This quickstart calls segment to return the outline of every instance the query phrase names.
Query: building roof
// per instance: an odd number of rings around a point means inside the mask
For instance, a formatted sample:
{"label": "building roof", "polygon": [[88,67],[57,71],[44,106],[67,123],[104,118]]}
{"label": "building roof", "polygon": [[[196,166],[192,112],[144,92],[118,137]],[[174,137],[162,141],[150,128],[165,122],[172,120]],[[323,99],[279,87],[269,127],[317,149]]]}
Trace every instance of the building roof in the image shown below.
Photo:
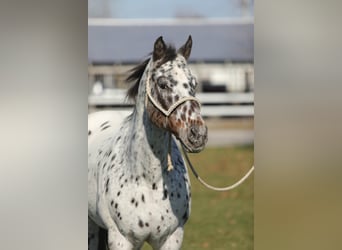
{"label": "building roof", "polygon": [[154,41],[162,35],[165,42],[174,44],[177,48],[184,44],[190,34],[192,35],[193,41],[192,53],[190,57],[190,61],[213,62],[253,62],[254,58],[254,23],[253,19],[173,19],[134,20],[101,19],[88,19],[88,57],[89,63],[133,63],[138,62],[145,58],[152,50]]}

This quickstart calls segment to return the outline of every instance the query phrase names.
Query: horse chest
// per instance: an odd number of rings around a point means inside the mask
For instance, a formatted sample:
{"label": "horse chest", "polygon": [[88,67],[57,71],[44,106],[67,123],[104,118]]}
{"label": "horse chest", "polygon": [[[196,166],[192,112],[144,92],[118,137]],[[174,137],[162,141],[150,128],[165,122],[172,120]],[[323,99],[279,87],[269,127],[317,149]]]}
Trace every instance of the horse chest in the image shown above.
{"label": "horse chest", "polygon": [[190,186],[188,180],[188,176],[184,166],[176,166],[171,172],[163,171],[162,177],[154,182],[145,175],[141,175],[122,171],[121,172],[113,170],[107,173],[107,179],[104,177],[104,188],[106,195],[106,203],[112,218],[122,234],[128,236],[134,232],[134,237],[142,238],[151,237],[157,238],[168,234],[187,221],[190,213]]}

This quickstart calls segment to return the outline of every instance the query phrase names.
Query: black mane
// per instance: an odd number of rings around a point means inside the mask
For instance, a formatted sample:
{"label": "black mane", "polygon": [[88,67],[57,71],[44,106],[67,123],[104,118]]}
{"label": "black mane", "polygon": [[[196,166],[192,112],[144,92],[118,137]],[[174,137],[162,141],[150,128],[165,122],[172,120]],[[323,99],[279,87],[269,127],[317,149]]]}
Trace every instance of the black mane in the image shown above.
{"label": "black mane", "polygon": [[[127,93],[127,97],[134,100],[138,93],[139,85],[141,79],[146,68],[148,63],[149,63],[150,57],[149,58],[145,60],[141,63],[129,71],[130,73],[126,79],[126,82],[131,82],[135,81],[134,85],[133,85],[128,89]],[[169,61],[171,61],[175,59],[177,55],[177,53],[174,47],[170,45],[168,45],[164,56],[158,64],[158,66],[160,66],[165,63]],[[152,54],[151,52],[150,55]]]}

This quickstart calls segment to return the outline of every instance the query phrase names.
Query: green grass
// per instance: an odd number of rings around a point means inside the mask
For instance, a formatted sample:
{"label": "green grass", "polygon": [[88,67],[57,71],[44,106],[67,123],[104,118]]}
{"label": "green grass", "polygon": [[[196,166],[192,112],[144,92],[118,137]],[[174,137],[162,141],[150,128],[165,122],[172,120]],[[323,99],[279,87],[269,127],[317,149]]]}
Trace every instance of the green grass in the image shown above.
{"label": "green grass", "polygon": [[[192,186],[192,209],[190,218],[185,227],[185,232],[182,250],[188,250],[210,249],[225,250],[229,249],[244,250],[249,250],[253,249],[253,222],[254,218],[253,213],[253,200],[254,194],[253,185],[254,175],[250,176],[242,185],[232,191],[222,192],[217,192],[209,190],[200,184],[194,177],[192,173],[189,172]],[[194,154],[190,155],[191,160],[202,179],[215,186],[226,186],[234,183],[242,177],[250,168],[253,164],[253,146],[247,146],[243,147],[208,148],[198,154]],[[151,249],[145,243],[144,250]]]}

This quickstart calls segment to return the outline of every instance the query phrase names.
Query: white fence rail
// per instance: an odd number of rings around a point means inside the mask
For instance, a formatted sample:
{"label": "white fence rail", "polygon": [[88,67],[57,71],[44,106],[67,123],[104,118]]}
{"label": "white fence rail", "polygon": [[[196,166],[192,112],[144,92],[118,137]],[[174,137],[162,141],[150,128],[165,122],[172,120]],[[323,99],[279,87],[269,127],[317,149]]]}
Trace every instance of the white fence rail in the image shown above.
{"label": "white fence rail", "polygon": [[[197,97],[200,101],[202,105],[201,114],[207,117],[250,117],[254,116],[254,93],[198,93]],[[133,104],[127,100],[126,95],[126,91],[119,89],[105,89],[101,94],[97,95],[91,94],[88,99],[88,105],[97,109],[101,109],[103,108],[110,107],[114,109],[130,111]]]}

